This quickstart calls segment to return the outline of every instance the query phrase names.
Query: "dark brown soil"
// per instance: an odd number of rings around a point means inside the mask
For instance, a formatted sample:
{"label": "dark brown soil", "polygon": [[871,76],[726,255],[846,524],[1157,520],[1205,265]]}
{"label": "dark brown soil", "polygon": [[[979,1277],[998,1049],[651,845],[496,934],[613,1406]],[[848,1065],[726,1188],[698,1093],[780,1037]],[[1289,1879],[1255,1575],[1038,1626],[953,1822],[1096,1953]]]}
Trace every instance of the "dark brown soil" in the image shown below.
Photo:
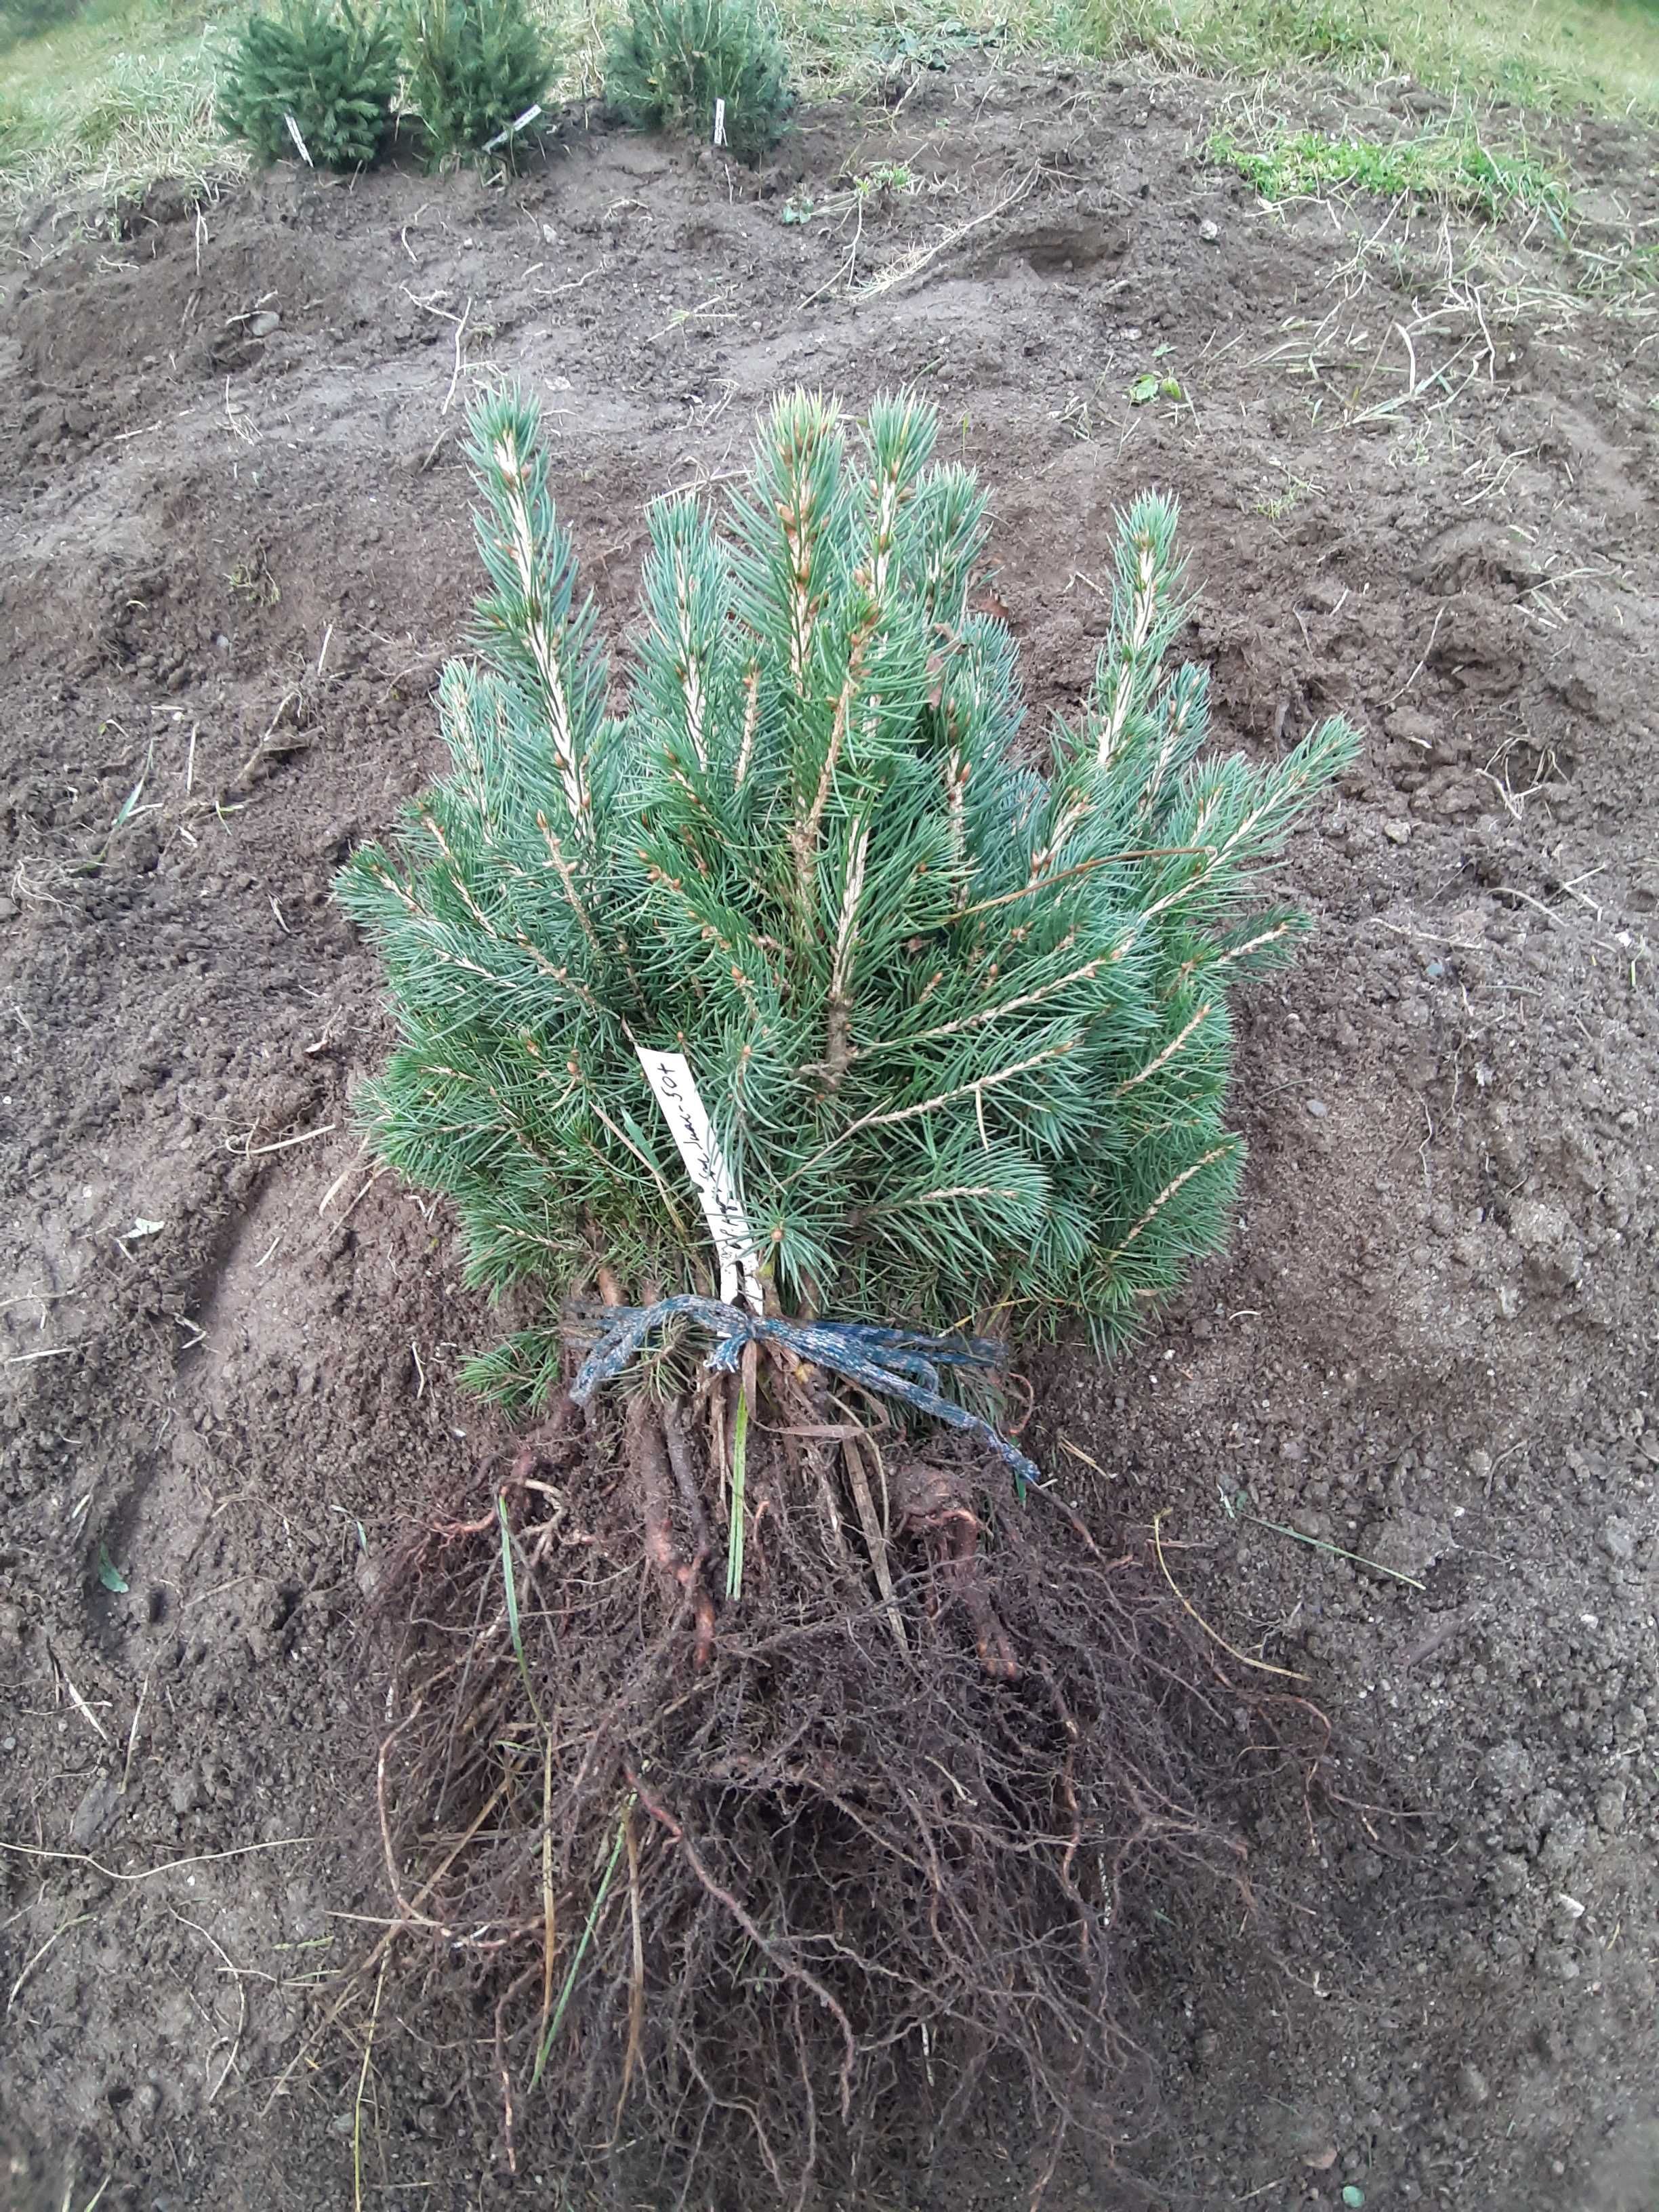
{"label": "dark brown soil", "polygon": [[[3,1492],[0,1613],[0,2202],[179,2211],[351,2203],[407,2209],[478,2204],[502,2185],[494,2088],[391,1997],[364,2067],[368,1998],[307,2051],[313,1985],[367,1951],[388,1904],[372,1808],[386,1675],[367,1604],[411,1515],[486,1492],[510,1444],[453,1381],[491,1321],[461,1288],[447,1224],[360,1159],[349,1092],[387,1044],[371,962],[328,901],[333,869],[436,765],[432,684],[476,588],[457,424],[470,377],[514,370],[545,396],[563,506],[613,628],[630,609],[650,494],[737,466],[758,406],[796,380],[848,398],[914,378],[996,489],[1000,580],[1037,703],[1078,690],[1105,619],[1097,588],[1111,508],[1150,481],[1180,493],[1224,738],[1269,749],[1338,708],[1367,732],[1366,764],[1292,855],[1321,928],[1300,967],[1245,1007],[1237,1112],[1253,1146],[1237,1237],[1158,1334],[1114,1369],[1045,1356],[1029,1443],[1066,1486],[1106,1469],[1107,1510],[1163,1527],[1187,1596],[1238,1650],[1301,1672],[1394,1808],[1308,1825],[1292,1802],[1248,1835],[1261,1929],[1185,1929],[1170,1899],[1121,1938],[1159,2107],[1113,2177],[1060,2176],[1051,2204],[1401,2204],[1637,2212],[1659,2200],[1655,1592],[1656,699],[1655,300],[1588,297],[1624,210],[1655,221],[1654,147],[1632,130],[1589,125],[1561,143],[1601,217],[1569,241],[1371,204],[1268,212],[1200,157],[1212,94],[1200,85],[1030,75],[925,76],[897,112],[811,112],[779,171],[756,180],[684,151],[580,127],[506,191],[410,176],[262,179],[204,206],[159,191],[111,239],[44,216],[9,264],[0,321],[0,598],[6,761],[0,937]],[[944,2159],[930,2203],[1012,2208],[1013,2117],[988,2102]],[[801,225],[781,211],[883,161],[908,161],[924,189],[872,198],[857,245],[846,202]],[[1132,407],[1128,386],[1154,368],[1185,395]],[[520,2114],[521,2176],[535,2197],[535,2115]]]}

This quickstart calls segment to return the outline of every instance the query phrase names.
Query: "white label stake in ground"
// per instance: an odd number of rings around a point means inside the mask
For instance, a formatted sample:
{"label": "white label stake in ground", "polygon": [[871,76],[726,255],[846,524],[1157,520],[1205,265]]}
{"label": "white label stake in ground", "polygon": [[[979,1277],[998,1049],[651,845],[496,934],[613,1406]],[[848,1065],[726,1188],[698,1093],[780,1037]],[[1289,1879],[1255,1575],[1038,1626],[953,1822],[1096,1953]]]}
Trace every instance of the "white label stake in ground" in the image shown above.
{"label": "white label stake in ground", "polygon": [[483,151],[487,154],[496,149],[539,117],[543,112],[541,103],[532,106],[484,145]]}
{"label": "white label stake in ground", "polygon": [[735,1184],[684,1055],[637,1047],[638,1057],[670,1128],[700,1200],[720,1265],[720,1298],[728,1304],[736,1299],[739,1288],[755,1314],[763,1313],[763,1294],[758,1274],[759,1255]]}

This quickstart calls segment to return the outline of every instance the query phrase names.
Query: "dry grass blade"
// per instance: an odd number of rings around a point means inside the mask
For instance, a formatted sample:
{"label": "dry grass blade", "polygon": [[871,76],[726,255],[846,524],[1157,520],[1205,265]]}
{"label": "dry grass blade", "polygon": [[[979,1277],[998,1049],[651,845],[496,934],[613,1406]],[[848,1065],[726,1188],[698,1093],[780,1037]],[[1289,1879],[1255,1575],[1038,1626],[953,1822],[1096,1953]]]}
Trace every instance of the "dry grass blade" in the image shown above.
{"label": "dry grass blade", "polygon": [[[878,1513],[863,1459],[864,1440],[849,1436],[842,1443],[843,1463],[888,1621],[901,1650],[908,1653],[908,1636],[896,1600],[886,1533]],[[872,1438],[866,1439],[879,1467],[879,1454]]]}
{"label": "dry grass blade", "polygon": [[82,1913],[59,1924],[24,1964],[8,1994],[5,2009],[9,2011],[33,1973],[62,1937],[92,1917],[89,1913]]}
{"label": "dry grass blade", "polygon": [[501,1561],[507,1623],[513,1650],[529,1703],[539,1725],[544,1725],[526,1661],[520,1623],[513,1539],[505,1492],[498,1493],[497,1508],[501,1535]]}
{"label": "dry grass blade", "polygon": [[1235,1506],[1229,1509],[1238,1516],[1309,1547],[1348,1560],[1422,1592],[1427,1587],[1421,1580],[1397,1569],[1330,1542]]}
{"label": "dry grass blade", "polygon": [[[107,1744],[110,1739],[89,1704],[75,1683],[57,1653],[48,1646],[48,1653],[53,1668],[76,1710],[92,1729],[100,1741]],[[23,1358],[43,1357],[46,1355],[20,1355]]]}
{"label": "dry grass blade", "polygon": [[88,1868],[106,1880],[129,1884],[150,1880],[172,1872],[265,1850],[307,1847],[317,1839],[308,1837],[277,1839],[234,1847],[221,1851],[191,1855],[135,1871],[112,1870],[88,1855],[18,1844],[0,1840],[0,1850],[36,1859],[58,1862]]}
{"label": "dry grass blade", "polygon": [[630,1806],[623,1822],[629,1869],[629,1921],[632,1946],[632,1970],[629,1986],[628,2038],[613,2124],[613,2134],[620,2124],[621,2116],[642,2053],[646,2001],[646,1966],[641,1896],[640,1853]]}
{"label": "dry grass blade", "polygon": [[362,2152],[362,2116],[365,2091],[371,2063],[388,1961],[382,1960],[376,1982],[374,2000],[353,2105],[352,2131],[353,2212],[362,2212],[363,2200]]}
{"label": "dry grass blade", "polygon": [[202,1937],[220,1958],[222,1972],[228,1973],[235,1983],[240,2012],[235,2029],[229,2039],[229,2051],[221,2071],[207,2094],[206,2103],[212,2105],[234,2069],[247,2021],[248,2010],[245,1977],[209,1929],[174,1910],[172,1917]]}
{"label": "dry grass blade", "polygon": [[1303,1682],[1309,1678],[1299,1671],[1277,1667],[1252,1657],[1237,1649],[1208,1624],[1196,1610],[1176,1583],[1165,1557],[1161,1534],[1161,1522],[1165,1515],[1161,1511],[1154,1516],[1152,1525],[1153,1547],[1161,1572],[1183,1609],[1211,1640],[1238,1662],[1256,1671]]}
{"label": "dry grass blade", "polygon": [[630,1796],[618,1820],[612,1844],[551,2017],[540,2040],[529,2086],[532,2091],[538,2086],[563,2024],[586,1956],[601,1919],[629,1833],[629,1819],[635,1800]]}
{"label": "dry grass blade", "polygon": [[931,246],[915,249],[856,290],[852,296],[860,301],[871,299],[896,289],[913,280],[938,258],[961,243],[967,236],[1002,216],[1030,191],[1040,172],[1034,165],[1012,190],[983,213],[951,228]]}
{"label": "dry grass blade", "polygon": [[556,1903],[553,1868],[552,1809],[553,1797],[553,1747],[551,1739],[544,1733],[543,1818],[542,1821],[541,1858],[543,1909],[543,1960],[540,2034],[544,2037],[551,2010],[557,1927]]}

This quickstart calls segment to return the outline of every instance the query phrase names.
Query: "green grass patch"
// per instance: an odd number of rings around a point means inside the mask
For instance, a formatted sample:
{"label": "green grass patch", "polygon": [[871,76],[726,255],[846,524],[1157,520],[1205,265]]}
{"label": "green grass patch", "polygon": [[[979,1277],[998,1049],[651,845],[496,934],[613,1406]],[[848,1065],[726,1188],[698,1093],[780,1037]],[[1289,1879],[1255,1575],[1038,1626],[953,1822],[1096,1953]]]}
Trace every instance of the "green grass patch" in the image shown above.
{"label": "green grass patch", "polygon": [[1494,150],[1469,129],[1431,132],[1383,143],[1352,136],[1274,129],[1248,145],[1224,130],[1212,136],[1207,149],[1210,158],[1237,171],[1267,200],[1275,202],[1351,187],[1390,198],[1407,195],[1479,215],[1490,222],[1511,210],[1543,211],[1559,224],[1568,211],[1567,191],[1559,179],[1531,156]]}
{"label": "green grass patch", "polygon": [[36,195],[69,186],[91,188],[111,200],[167,174],[195,181],[240,168],[243,160],[222,138],[214,119],[209,8],[161,0],[93,0],[94,3],[55,28],[0,52],[0,216],[16,210]]}
{"label": "green grass patch", "polygon": [[[1139,54],[1189,69],[1275,75],[1305,65],[1358,82],[1407,73],[1466,104],[1503,99],[1543,109],[1579,106],[1659,121],[1659,8],[1648,0],[769,0],[807,96],[858,89],[896,64],[939,68],[963,59],[990,68],[1000,52],[1113,59]],[[129,192],[165,173],[195,179],[240,170],[246,157],[222,138],[214,119],[212,35],[234,31],[247,10],[222,0],[87,0],[70,19],[0,50],[0,217],[36,192],[79,185]],[[604,42],[619,0],[531,0],[532,10],[569,59],[563,92],[590,96],[600,88]],[[10,0],[19,29],[75,0]],[[1498,198],[1509,189],[1501,175],[1486,181]],[[1482,189],[1472,174],[1457,183],[1460,191]]]}
{"label": "green grass patch", "polygon": [[[1306,63],[1358,82],[1407,74],[1431,89],[1478,102],[1502,100],[1543,110],[1586,106],[1600,112],[1659,118],[1659,7],[1651,0],[1075,0],[1081,49],[1109,57],[1139,44],[1196,64],[1260,74]],[[1041,0],[1059,11],[1068,0]]]}

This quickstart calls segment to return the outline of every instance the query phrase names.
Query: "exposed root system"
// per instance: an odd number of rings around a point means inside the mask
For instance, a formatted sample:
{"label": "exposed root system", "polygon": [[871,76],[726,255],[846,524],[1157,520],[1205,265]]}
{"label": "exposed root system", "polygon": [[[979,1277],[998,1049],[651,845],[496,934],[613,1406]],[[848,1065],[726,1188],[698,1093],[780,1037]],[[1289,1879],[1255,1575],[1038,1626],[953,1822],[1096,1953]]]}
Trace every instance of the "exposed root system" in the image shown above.
{"label": "exposed root system", "polygon": [[584,1420],[567,1400],[523,1449],[488,1514],[422,1534],[401,1577],[400,1717],[382,1761],[381,1823],[404,1924],[472,1963],[513,2163],[533,2103],[551,2106],[574,2184],[647,2202],[754,2204],[759,2168],[785,2203],[805,2204],[884,2171],[920,2169],[993,2077],[1030,2118],[1022,2154],[1038,2196],[1070,2130],[1110,2138],[1133,2050],[1115,1961],[1146,1869],[1166,1895],[1189,1880],[1244,1884],[1243,1847],[1206,1819],[1193,1773],[1197,1743],[1237,1758],[1241,1714],[1253,1704],[1136,1547],[1113,1554],[1051,1493],[1018,1498],[1000,1463],[935,1437],[922,1449],[858,1427],[802,1376],[762,1365],[744,1453],[741,1569],[733,1565],[734,1377],[663,1400],[641,1386]]}

